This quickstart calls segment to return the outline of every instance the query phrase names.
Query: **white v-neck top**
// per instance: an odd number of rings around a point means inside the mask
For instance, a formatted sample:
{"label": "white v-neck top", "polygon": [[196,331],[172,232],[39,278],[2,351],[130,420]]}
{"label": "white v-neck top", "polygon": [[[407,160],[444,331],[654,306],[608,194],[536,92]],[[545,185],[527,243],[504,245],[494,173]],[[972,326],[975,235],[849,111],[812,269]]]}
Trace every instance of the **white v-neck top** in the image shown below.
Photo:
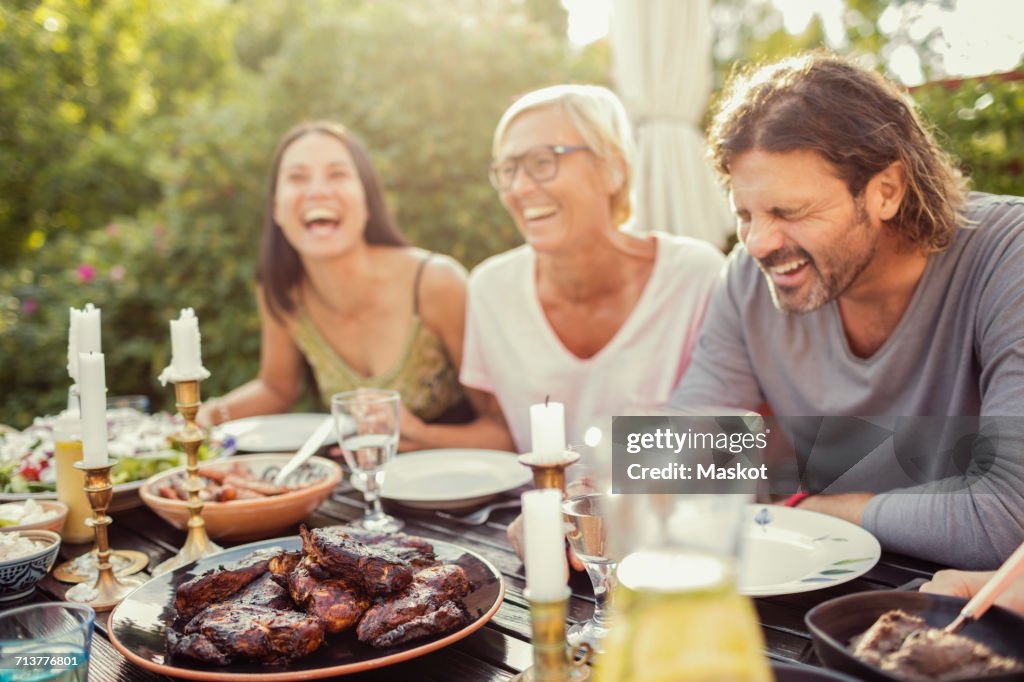
{"label": "white v-neck top", "polygon": [[564,347],[544,314],[536,292],[536,253],[527,244],[484,261],[470,274],[466,331],[460,380],[466,386],[494,394],[500,404],[519,452],[530,451],[529,406],[546,399],[566,404],[566,437],[569,444],[582,444],[583,433],[597,418],[616,415],[628,407],[666,403],[687,365],[714,285],[717,281],[725,257],[711,245],[696,239],[657,233],[657,253],[652,272],[635,308],[612,339],[595,355],[583,360]]}

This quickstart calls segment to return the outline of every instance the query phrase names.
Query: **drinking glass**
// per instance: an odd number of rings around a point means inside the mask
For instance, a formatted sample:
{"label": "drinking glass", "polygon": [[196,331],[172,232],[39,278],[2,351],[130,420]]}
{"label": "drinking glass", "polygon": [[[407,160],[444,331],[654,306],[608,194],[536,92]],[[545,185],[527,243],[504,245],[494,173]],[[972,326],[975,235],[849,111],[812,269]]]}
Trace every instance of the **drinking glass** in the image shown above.
{"label": "drinking glass", "polygon": [[737,574],[743,511],[748,498],[743,495],[624,494],[614,496],[617,509],[607,511],[613,550],[624,552],[617,568],[609,633],[604,642],[605,652],[595,667],[595,682],[643,682],[654,679],[686,681],[729,680],[736,682],[768,682],[773,678],[764,651],[763,637],[752,602],[737,591]]}
{"label": "drinking glass", "polygon": [[20,682],[52,680],[59,682],[86,682],[88,678],[88,666],[95,615],[94,610],[86,605],[62,603],[47,603],[20,607],[0,613],[0,658],[3,662],[0,679]]}
{"label": "drinking glass", "polygon": [[381,505],[379,491],[384,479],[383,465],[395,456],[399,439],[399,418],[400,394],[393,390],[362,388],[333,395],[331,399],[332,414],[336,420],[340,449],[351,471],[362,475],[365,482],[363,493],[367,506],[366,514],[353,525],[377,532],[394,532],[403,528],[404,522],[385,513]]}
{"label": "drinking glass", "polygon": [[[737,583],[742,546],[744,511],[751,495],[726,491],[688,494],[649,491],[607,495],[602,501],[602,517],[607,539],[603,555],[617,558],[608,630],[603,642],[603,653],[594,667],[594,682],[647,682],[651,680],[696,681],[769,682],[773,677],[764,654],[763,636],[752,601],[739,593]],[[607,475],[613,470],[612,441],[606,429],[594,446],[600,490],[612,487]],[[714,458],[714,449],[689,448],[680,455],[692,464]],[[749,419],[757,416],[712,408],[702,413]],[[717,422],[694,424],[694,431],[712,430]],[[654,412],[651,416],[682,416],[677,413]],[[644,460],[655,454],[644,452]]]}
{"label": "drinking glass", "polygon": [[617,563],[609,553],[603,510],[609,496],[598,493],[593,493],[567,499],[562,504],[563,517],[566,523],[566,536],[573,549],[584,565],[593,586],[595,606],[592,618],[572,626],[567,632],[567,640],[574,649],[586,641],[597,653],[603,651],[602,640],[608,633],[608,616],[609,594],[614,584],[614,573]]}

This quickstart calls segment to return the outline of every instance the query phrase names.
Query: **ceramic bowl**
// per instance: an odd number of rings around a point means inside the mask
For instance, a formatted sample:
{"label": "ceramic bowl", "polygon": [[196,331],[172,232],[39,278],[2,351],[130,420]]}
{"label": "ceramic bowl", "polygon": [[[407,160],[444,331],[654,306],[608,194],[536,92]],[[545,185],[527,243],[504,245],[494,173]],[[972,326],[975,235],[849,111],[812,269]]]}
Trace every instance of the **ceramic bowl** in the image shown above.
{"label": "ceramic bowl", "polygon": [[21,536],[44,544],[31,554],[13,559],[0,559],[0,601],[14,600],[30,594],[41,579],[48,573],[55,563],[61,542],[60,536],[55,532],[48,530],[28,530],[18,532]]}
{"label": "ceramic bowl", "polygon": [[66,504],[62,502],[54,500],[38,500],[35,502],[47,512],[57,511],[57,516],[46,520],[9,526],[0,527],[0,531],[7,532],[14,531],[37,530],[48,530],[59,534],[63,529],[68,513],[68,508]]}
{"label": "ceramic bowl", "polygon": [[[312,457],[286,481],[286,485],[297,486],[296,490],[279,495],[225,502],[206,502],[201,510],[207,533],[211,538],[231,541],[256,540],[280,536],[311,514],[341,480],[341,468],[333,461],[319,457]],[[172,477],[184,475],[185,467],[179,467],[149,478],[140,489],[140,496],[144,503],[159,516],[178,529],[186,530],[189,517],[186,501],[166,498],[159,494],[160,487],[169,483]],[[230,457],[223,460],[204,463],[202,468],[228,469],[237,464],[245,464],[256,478],[270,482],[290,458],[291,454],[255,454]]]}
{"label": "ceramic bowl", "polygon": [[[874,682],[897,682],[901,679],[856,658],[849,647],[850,640],[865,631],[885,612],[896,609],[921,617],[931,626],[941,628],[952,622],[966,603],[965,599],[926,593],[902,591],[874,591],[848,595],[828,600],[806,613],[805,620],[812,636],[816,654],[824,665],[862,680]],[[1024,617],[999,607],[992,607],[981,619],[965,626],[961,633],[986,645],[998,653],[1021,660],[1024,656]],[[980,680],[984,682],[1022,682],[1024,674],[1002,674],[982,678],[968,677],[944,678],[950,680]]]}

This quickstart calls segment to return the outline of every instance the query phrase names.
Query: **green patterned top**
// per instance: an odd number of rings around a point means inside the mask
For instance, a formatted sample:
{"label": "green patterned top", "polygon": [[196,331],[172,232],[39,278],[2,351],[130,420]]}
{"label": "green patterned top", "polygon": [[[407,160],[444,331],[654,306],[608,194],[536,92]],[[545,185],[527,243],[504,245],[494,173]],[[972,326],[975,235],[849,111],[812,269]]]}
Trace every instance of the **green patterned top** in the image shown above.
{"label": "green patterned top", "polygon": [[304,308],[297,309],[293,335],[295,342],[310,364],[325,405],[330,405],[330,398],[335,393],[363,387],[371,387],[398,390],[406,407],[419,418],[427,422],[436,420],[450,408],[464,399],[463,389],[458,381],[458,374],[439,336],[423,324],[419,317],[415,315],[401,358],[390,370],[374,376],[366,377],[354,370],[336,353],[313,323]]}

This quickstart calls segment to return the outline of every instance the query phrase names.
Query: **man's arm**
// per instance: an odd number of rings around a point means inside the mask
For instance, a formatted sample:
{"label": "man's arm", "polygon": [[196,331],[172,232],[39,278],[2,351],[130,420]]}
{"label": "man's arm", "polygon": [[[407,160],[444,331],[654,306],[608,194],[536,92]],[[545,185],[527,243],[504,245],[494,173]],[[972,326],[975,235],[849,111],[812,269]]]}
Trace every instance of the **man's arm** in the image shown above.
{"label": "man's arm", "polygon": [[848,493],[846,494],[824,495],[812,495],[806,498],[796,506],[802,509],[827,514],[838,517],[854,524],[861,525],[864,510],[874,495],[867,493]]}
{"label": "man's arm", "polygon": [[[985,283],[975,300],[979,310],[973,331],[975,357],[980,367],[979,383],[982,399],[980,425],[972,446],[971,461],[964,474],[896,492],[876,495],[864,508],[863,525],[887,547],[960,568],[989,569],[997,567],[1024,539],[1024,231],[1004,231],[1002,241],[992,246],[993,262],[987,263]],[[996,220],[1024,223],[1024,200],[1007,197],[980,221],[990,229]]]}
{"label": "man's arm", "polygon": [[746,346],[746,335],[743,327],[739,299],[735,294],[738,254],[741,249],[736,249],[730,256],[716,286],[691,360],[670,400],[671,408],[725,407],[756,410],[764,401],[752,368]]}

